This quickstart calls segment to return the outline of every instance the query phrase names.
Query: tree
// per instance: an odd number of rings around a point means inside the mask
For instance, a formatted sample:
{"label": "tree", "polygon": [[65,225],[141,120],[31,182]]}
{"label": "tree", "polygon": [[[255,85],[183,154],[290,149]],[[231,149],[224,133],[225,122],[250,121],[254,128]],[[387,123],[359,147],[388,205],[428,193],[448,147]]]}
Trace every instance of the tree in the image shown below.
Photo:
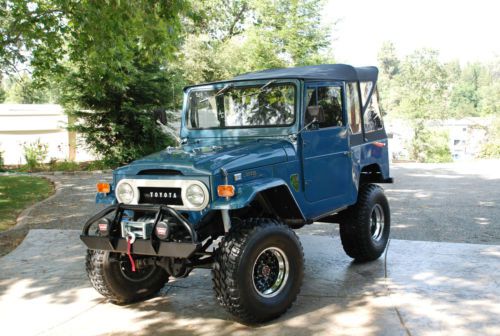
{"label": "tree", "polygon": [[379,78],[377,86],[382,98],[380,102],[380,107],[382,112],[386,113],[389,111],[394,111],[399,103],[397,83],[394,79],[400,72],[400,64],[401,62],[398,57],[396,49],[393,43],[389,41],[383,43],[377,55],[379,70]]}
{"label": "tree", "polygon": [[[390,106],[392,115],[401,117],[411,122],[414,131],[411,156],[417,160],[435,160],[441,156],[447,158],[450,156],[444,153],[445,135],[435,133],[426,129],[426,123],[431,120],[442,120],[446,115],[448,84],[448,75],[445,67],[438,61],[438,52],[427,49],[417,50],[399,62],[393,44],[385,44],[379,55],[379,61],[381,65],[382,93],[388,97],[389,104],[385,103],[383,107]],[[428,146],[432,142],[437,146]]]}
{"label": "tree", "polygon": [[3,103],[5,100],[6,96],[6,92],[0,82],[0,103]]}
{"label": "tree", "polygon": [[487,130],[487,135],[486,140],[483,145],[479,154],[479,157],[484,158],[500,158],[500,118],[498,115],[491,119],[491,123]]}
{"label": "tree", "polygon": [[445,69],[438,59],[438,52],[434,50],[426,49],[416,51],[405,58],[401,65],[399,74],[396,79],[398,85],[399,95],[399,110],[407,117],[418,122],[432,119],[441,120],[446,114],[446,99],[445,94],[447,91],[447,74]]}
{"label": "tree", "polygon": [[328,30],[320,25],[322,0],[210,0],[132,1],[48,0],[44,1],[0,0],[0,68],[11,74],[23,69],[31,70],[37,85],[54,82],[60,87],[60,102],[64,104],[66,111],[80,120],[74,128],[83,133],[88,144],[108,160],[121,163],[163,147],[170,141],[159,133],[151,112],[160,109],[177,107],[179,100],[174,98],[184,83],[209,81],[230,77],[239,73],[267,68],[320,63],[329,61]]}
{"label": "tree", "polygon": [[12,77],[8,79],[7,83],[8,83],[7,91],[5,93],[5,101],[10,103],[25,104],[37,104],[48,103],[53,102],[52,96],[56,93],[51,91],[51,90],[37,86],[29,76],[26,72],[16,77]]}
{"label": "tree", "polygon": [[273,44],[277,54],[283,58],[288,64],[296,66],[316,64],[331,61],[328,52],[329,38],[330,30],[322,26],[321,21],[321,14],[324,4],[323,0],[260,0],[255,2],[256,29],[257,29],[261,38],[270,42]]}
{"label": "tree", "polygon": [[33,68],[34,78],[42,82],[52,78],[63,84],[61,101],[68,112],[81,120],[74,128],[83,133],[88,144],[107,160],[116,164],[127,162],[134,158],[163,148],[170,140],[160,132],[153,118],[153,111],[169,105],[171,96],[166,94],[169,87],[169,62],[173,61],[178,44],[182,17],[189,9],[184,0],[174,0],[166,2],[154,1],[92,1],[58,0],[27,2],[22,0],[0,1],[0,30],[2,34],[0,60],[3,69],[14,69],[20,64]]}
{"label": "tree", "polygon": [[480,89],[490,83],[488,70],[485,66],[479,63],[473,63],[471,64],[467,64],[462,70],[458,80],[452,91],[450,103],[450,107],[456,116],[460,117],[463,116],[478,116],[482,114],[479,108],[481,98],[480,95]]}
{"label": "tree", "polygon": [[380,74],[388,80],[392,80],[399,73],[400,69],[400,61],[397,55],[396,49],[392,41],[384,41],[377,55],[377,58],[380,70]]}
{"label": "tree", "polygon": [[478,91],[479,91],[479,101],[478,108],[482,115],[491,115],[498,116],[500,113],[500,56],[498,56],[487,65],[487,84],[480,87]]}
{"label": "tree", "polygon": [[218,80],[246,72],[279,67],[323,63],[332,61],[327,47],[329,43],[329,30],[320,25],[322,1],[314,0],[275,1],[271,0],[246,1],[242,0],[209,0],[198,4],[203,15],[199,21],[187,28],[188,34],[179,56],[179,67],[183,69],[184,77],[189,83]]}

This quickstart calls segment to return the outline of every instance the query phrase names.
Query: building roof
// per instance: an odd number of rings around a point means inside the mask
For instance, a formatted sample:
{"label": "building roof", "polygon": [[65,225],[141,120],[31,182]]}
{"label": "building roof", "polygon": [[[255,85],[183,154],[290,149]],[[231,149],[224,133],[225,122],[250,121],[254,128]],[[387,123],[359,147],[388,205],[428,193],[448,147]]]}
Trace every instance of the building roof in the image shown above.
{"label": "building roof", "polygon": [[27,116],[65,116],[64,110],[60,105],[54,104],[0,104],[0,116],[10,116],[14,117]]}

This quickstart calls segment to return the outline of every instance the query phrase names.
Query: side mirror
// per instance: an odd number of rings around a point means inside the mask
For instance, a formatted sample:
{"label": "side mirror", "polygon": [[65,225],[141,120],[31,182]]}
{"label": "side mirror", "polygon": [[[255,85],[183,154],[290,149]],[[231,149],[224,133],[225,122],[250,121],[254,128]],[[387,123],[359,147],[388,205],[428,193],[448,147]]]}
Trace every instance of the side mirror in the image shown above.
{"label": "side mirror", "polygon": [[168,124],[167,113],[165,109],[160,108],[153,110],[153,116],[156,121],[163,125],[167,125]]}
{"label": "side mirror", "polygon": [[297,134],[297,135],[303,132],[304,130],[309,129],[314,130],[319,129],[319,123],[315,116],[312,121],[305,125]]}
{"label": "side mirror", "polygon": [[309,124],[309,125],[308,129],[311,130],[315,130],[319,129],[319,122],[315,117]]}

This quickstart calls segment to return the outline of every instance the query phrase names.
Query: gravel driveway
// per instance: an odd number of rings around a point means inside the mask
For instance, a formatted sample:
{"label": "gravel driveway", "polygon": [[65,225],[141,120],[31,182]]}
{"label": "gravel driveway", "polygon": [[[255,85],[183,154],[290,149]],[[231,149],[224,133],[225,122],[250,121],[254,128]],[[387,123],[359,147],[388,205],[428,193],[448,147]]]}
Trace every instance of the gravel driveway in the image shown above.
{"label": "gravel driveway", "polygon": [[[392,164],[392,173],[396,182],[391,185],[383,185],[390,200],[392,216],[392,226],[391,237],[396,239],[494,244],[500,244],[500,160],[491,160],[466,163],[438,164]],[[0,254],[22,239],[29,229],[34,228],[80,229],[87,218],[101,208],[94,203],[96,181],[111,180],[111,174],[81,174],[76,175],[56,175],[51,177],[61,189],[50,199],[34,207],[26,221],[25,226],[0,234]],[[338,226],[334,224],[314,223],[303,228],[299,231],[305,234],[328,235],[338,235]]]}

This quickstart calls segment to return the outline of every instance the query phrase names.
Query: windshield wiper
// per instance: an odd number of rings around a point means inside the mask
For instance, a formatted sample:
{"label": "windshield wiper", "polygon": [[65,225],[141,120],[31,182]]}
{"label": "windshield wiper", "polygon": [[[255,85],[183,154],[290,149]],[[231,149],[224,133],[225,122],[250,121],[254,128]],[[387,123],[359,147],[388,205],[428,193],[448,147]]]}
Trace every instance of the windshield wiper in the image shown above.
{"label": "windshield wiper", "polygon": [[240,98],[244,98],[251,97],[257,95],[258,95],[263,92],[266,92],[269,86],[277,81],[275,80],[271,80],[259,88],[259,90],[253,93],[247,94],[248,95],[244,95]]}
{"label": "windshield wiper", "polygon": [[215,94],[215,97],[217,97],[227,92],[233,88],[234,88],[234,84],[228,84],[221,89]]}
{"label": "windshield wiper", "polygon": [[260,88],[258,93],[260,93],[266,91],[268,87],[272,84],[276,82],[276,80],[271,80],[265,84]]}
{"label": "windshield wiper", "polygon": [[[234,88],[234,84],[228,84],[222,88],[218,91],[216,93],[213,97],[217,97],[225,93],[233,88]],[[198,102],[198,103],[202,103],[209,100],[212,97],[206,97]]]}

